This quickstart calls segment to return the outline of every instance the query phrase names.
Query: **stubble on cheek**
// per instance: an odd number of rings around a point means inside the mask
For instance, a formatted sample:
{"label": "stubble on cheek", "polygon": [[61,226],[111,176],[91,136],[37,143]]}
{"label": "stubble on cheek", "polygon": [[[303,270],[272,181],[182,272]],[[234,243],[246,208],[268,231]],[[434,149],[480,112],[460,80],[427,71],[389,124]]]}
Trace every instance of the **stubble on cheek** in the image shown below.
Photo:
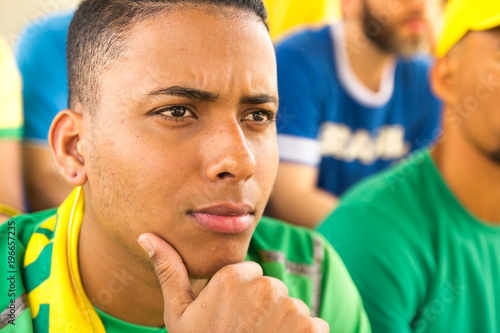
{"label": "stubble on cheek", "polygon": [[[128,191],[131,187],[128,183],[127,177],[122,177],[124,167],[126,163],[120,160],[115,152],[117,147],[114,139],[105,137],[95,138],[91,146],[91,152],[87,167],[88,171],[88,189],[90,192],[92,209],[101,228],[112,237],[119,237],[124,232],[128,232],[132,231],[129,226],[130,221],[127,221],[127,217],[131,217],[134,206],[130,199],[130,195]],[[120,228],[120,232],[116,231]]]}

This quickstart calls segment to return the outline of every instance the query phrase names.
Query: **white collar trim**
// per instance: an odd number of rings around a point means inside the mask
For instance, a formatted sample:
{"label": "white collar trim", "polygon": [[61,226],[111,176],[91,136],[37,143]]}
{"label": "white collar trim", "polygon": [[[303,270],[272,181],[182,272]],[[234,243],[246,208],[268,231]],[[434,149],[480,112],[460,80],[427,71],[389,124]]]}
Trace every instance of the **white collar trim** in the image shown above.
{"label": "white collar trim", "polygon": [[337,24],[332,25],[330,31],[334,44],[335,66],[337,70],[338,78],[340,83],[351,97],[359,103],[367,107],[376,108],[387,104],[392,96],[394,89],[394,80],[396,61],[392,60],[384,70],[381,80],[379,92],[375,92],[366,87],[355,74],[350,65],[345,46],[345,36],[342,22]]}

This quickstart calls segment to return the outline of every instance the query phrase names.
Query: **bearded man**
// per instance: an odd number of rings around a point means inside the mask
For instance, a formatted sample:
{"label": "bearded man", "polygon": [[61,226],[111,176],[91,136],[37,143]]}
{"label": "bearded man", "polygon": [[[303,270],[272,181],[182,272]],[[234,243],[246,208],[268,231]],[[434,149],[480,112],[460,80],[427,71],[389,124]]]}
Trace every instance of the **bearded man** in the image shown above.
{"label": "bearded man", "polygon": [[438,129],[440,110],[438,101],[431,92],[428,81],[430,58],[416,55],[418,51],[428,48],[432,13],[439,7],[430,0],[401,1],[395,0],[342,0],[343,22],[315,31],[306,31],[284,41],[276,47],[278,66],[278,80],[280,99],[280,119],[278,123],[278,141],[280,152],[280,166],[270,208],[273,215],[291,223],[314,227],[336,206],[338,197],[355,182],[386,167],[411,152],[431,142]]}

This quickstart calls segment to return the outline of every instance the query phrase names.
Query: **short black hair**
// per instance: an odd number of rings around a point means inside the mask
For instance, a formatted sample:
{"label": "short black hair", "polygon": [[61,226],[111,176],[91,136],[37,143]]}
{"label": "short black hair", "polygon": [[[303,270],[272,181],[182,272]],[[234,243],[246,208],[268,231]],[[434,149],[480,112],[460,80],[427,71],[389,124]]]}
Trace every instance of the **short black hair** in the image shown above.
{"label": "short black hair", "polygon": [[188,5],[194,6],[203,5],[218,8],[235,9],[252,14],[262,21],[268,31],[267,12],[262,0],[84,0],[79,6],[74,15],[69,27],[67,42],[68,93],[68,103],[70,108],[74,108],[77,100],[91,110],[97,107],[99,92],[99,76],[103,69],[111,61],[120,57],[125,47],[126,32],[130,31],[134,25],[144,20],[153,18],[166,11]]}

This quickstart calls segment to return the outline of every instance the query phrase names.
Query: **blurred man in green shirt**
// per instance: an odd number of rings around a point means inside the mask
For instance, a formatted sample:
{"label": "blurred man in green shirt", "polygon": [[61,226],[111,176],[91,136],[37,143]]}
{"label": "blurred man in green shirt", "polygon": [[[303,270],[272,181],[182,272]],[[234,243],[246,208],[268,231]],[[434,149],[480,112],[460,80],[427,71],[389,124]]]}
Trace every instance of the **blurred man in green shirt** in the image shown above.
{"label": "blurred man in green shirt", "polygon": [[450,332],[459,333],[464,332],[499,333],[500,326],[500,110],[500,2],[481,0],[450,0],[446,8],[444,29],[438,44],[438,56],[432,74],[432,82],[436,93],[444,102],[443,130],[439,141],[433,148],[418,152],[401,164],[360,184],[343,198],[341,206],[319,229],[335,247],[346,265],[361,294],[373,331],[382,333],[423,332],[433,333]]}

